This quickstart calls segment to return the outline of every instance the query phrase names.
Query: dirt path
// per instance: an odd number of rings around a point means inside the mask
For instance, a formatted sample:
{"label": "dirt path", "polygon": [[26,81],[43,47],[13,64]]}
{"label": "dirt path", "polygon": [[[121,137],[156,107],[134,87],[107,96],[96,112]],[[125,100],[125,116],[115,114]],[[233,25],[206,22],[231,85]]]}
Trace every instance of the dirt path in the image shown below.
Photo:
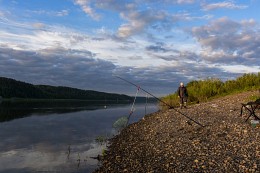
{"label": "dirt path", "polygon": [[95,172],[157,172],[155,173],[177,172],[260,172],[260,128],[253,128],[248,122],[244,122],[246,117],[240,117],[240,111],[241,103],[245,101],[248,97],[257,92],[246,92],[244,93],[228,96],[205,103],[193,105],[185,109],[179,110],[206,126],[203,128],[193,123],[189,125],[186,118],[177,113],[173,110],[162,111],[146,116],[145,119],[131,125],[122,131],[121,134],[112,139],[107,154],[102,162],[102,166]]}

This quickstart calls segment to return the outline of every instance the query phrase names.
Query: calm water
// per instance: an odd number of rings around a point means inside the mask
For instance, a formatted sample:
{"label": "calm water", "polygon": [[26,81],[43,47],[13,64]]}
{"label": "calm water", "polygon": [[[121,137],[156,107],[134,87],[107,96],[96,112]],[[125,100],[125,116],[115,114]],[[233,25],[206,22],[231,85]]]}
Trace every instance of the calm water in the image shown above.
{"label": "calm water", "polygon": [[[6,102],[0,103],[0,173],[19,172],[91,172],[96,169],[99,164],[97,160],[90,158],[96,156],[101,153],[105,145],[96,142],[95,139],[100,136],[107,137],[112,137],[116,131],[112,128],[112,124],[119,118],[130,113],[131,104],[109,105],[106,108],[101,104],[90,105],[85,103],[66,103],[46,102],[42,103]],[[135,111],[130,120],[130,123],[136,122],[144,116],[145,112],[145,104],[135,104]],[[151,113],[158,110],[156,103],[149,103],[146,108],[146,113]]]}

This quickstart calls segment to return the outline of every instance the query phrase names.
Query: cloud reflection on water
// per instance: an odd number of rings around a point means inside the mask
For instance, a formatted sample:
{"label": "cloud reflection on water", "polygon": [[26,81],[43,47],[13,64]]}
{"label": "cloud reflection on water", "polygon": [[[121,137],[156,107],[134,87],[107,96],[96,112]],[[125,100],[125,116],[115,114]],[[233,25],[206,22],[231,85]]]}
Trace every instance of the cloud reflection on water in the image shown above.
{"label": "cloud reflection on water", "polygon": [[[97,161],[90,158],[95,156],[102,151],[103,145],[102,148],[99,144],[95,143],[95,139],[99,136],[105,136],[112,137],[112,124],[120,117],[128,114],[130,110],[130,104],[112,107],[108,106],[108,109],[87,110],[58,114],[53,112],[44,116],[34,113],[30,116],[0,123],[0,172],[33,172],[37,171],[72,172],[91,172],[97,167]],[[141,104],[136,106],[136,110],[130,122],[133,122],[138,120],[144,116],[144,104]],[[147,109],[148,113],[158,110],[157,106],[149,105]],[[70,155],[68,160],[68,149],[69,145],[71,149]]]}

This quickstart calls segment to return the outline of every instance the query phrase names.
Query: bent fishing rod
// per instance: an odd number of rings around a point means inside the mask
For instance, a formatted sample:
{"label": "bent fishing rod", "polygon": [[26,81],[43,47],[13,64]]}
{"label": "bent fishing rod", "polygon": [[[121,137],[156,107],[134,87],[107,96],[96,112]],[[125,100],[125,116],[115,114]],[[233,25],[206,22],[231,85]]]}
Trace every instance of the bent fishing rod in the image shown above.
{"label": "bent fishing rod", "polygon": [[121,77],[117,76],[114,76],[134,86],[148,94],[155,98],[157,100],[169,107],[169,109],[173,109],[174,110],[183,116],[187,118],[191,121],[192,121],[197,124],[203,127],[205,126],[203,125],[197,121],[193,119],[181,112],[175,109],[175,108],[164,101],[160,99],[144,89],[137,85],[132,82],[129,81]]}

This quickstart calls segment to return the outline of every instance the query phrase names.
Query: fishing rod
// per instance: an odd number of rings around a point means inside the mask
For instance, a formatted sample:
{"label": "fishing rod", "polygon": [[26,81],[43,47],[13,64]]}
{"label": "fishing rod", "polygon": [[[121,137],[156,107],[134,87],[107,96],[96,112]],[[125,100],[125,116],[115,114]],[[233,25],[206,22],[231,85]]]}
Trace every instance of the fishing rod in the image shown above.
{"label": "fishing rod", "polygon": [[172,109],[174,110],[180,114],[187,118],[191,121],[192,121],[197,124],[203,127],[205,126],[203,125],[197,121],[193,119],[181,112],[175,109],[175,108],[164,101],[160,99],[144,89],[137,85],[132,82],[129,81],[121,77],[117,76],[114,76],[136,87],[148,94],[155,98],[156,99],[164,104],[170,108],[168,109]]}

